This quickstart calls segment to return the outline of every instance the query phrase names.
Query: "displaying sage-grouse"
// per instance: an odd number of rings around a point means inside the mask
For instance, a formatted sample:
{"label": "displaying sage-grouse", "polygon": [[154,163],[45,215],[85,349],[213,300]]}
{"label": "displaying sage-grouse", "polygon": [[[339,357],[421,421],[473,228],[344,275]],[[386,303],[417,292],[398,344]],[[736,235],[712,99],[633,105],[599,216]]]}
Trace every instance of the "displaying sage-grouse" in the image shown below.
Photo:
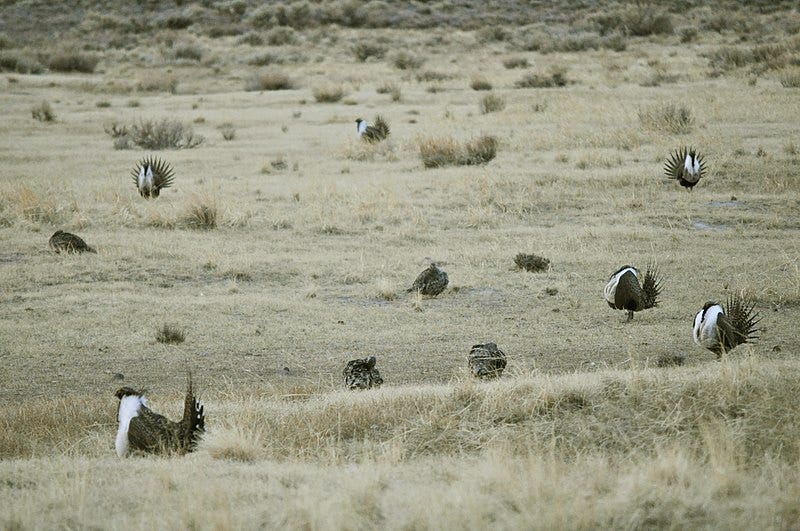
{"label": "displaying sage-grouse", "polygon": [[694,149],[685,147],[675,151],[666,162],[664,167],[665,173],[668,178],[678,180],[679,184],[691,191],[705,173],[705,163],[702,156],[698,155]]}
{"label": "displaying sage-grouse", "polygon": [[193,392],[191,376],[189,376],[182,420],[173,422],[149,409],[143,391],[137,391],[129,387],[120,388],[114,395],[120,400],[118,410],[118,430],[116,438],[116,451],[119,457],[124,457],[135,451],[150,453],[177,453],[182,454],[193,451],[204,430],[204,406],[198,401]]}
{"label": "displaying sage-grouse", "polygon": [[423,295],[430,296],[436,296],[444,291],[447,286],[449,281],[447,273],[438,267],[435,263],[431,263],[430,266],[420,273],[415,280],[410,288],[405,291],[409,292],[418,291]]}
{"label": "displaying sage-grouse", "polygon": [[507,364],[506,355],[499,349],[495,343],[491,342],[483,344],[479,344],[472,346],[468,358],[468,365],[473,375],[478,378],[483,379],[492,379],[500,377]]}
{"label": "displaying sage-grouse", "polygon": [[141,196],[146,199],[155,198],[159,196],[161,189],[166,188],[172,185],[174,174],[172,169],[169,164],[159,158],[151,156],[141,160],[132,171],[131,174]]}
{"label": "displaying sage-grouse", "polygon": [[49,238],[49,246],[57,253],[65,252],[70,253],[81,253],[85,252],[96,253],[97,251],[86,243],[82,238],[74,234],[58,230]]}
{"label": "displaying sage-grouse", "polygon": [[373,387],[378,387],[384,382],[376,366],[376,358],[373,356],[366,358],[352,360],[348,362],[343,372],[346,387],[349,389],[369,389]]}
{"label": "displaying sage-grouse", "polygon": [[642,280],[640,271],[634,267],[627,265],[612,274],[604,290],[604,298],[612,309],[627,310],[627,321],[631,321],[635,312],[654,307],[659,303],[658,296],[661,291],[661,285],[662,279],[654,265],[649,265]]}
{"label": "displaying sage-grouse", "polygon": [[715,302],[707,302],[694,318],[693,336],[695,343],[714,352],[719,360],[723,353],[731,350],[739,345],[758,338],[756,325],[761,320],[757,312],[754,312],[754,304],[739,294],[733,294],[728,297],[725,308]]}
{"label": "displaying sage-grouse", "polygon": [[375,123],[371,124],[360,118],[356,119],[358,136],[363,140],[371,143],[383,140],[390,134],[390,130],[388,124],[382,116],[378,115],[375,119]]}

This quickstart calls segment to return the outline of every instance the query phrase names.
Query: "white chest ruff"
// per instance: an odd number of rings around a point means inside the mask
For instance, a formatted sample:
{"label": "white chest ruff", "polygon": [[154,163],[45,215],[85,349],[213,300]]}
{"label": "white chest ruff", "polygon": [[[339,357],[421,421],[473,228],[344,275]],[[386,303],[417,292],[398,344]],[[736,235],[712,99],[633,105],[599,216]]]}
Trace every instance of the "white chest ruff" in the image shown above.
{"label": "white chest ruff", "polygon": [[724,313],[723,308],[719,305],[713,305],[704,311],[702,310],[697,313],[695,317],[693,336],[695,343],[705,348],[710,348],[715,346],[718,342],[717,331],[717,322],[719,315]]}
{"label": "white chest ruff", "polygon": [[120,458],[127,456],[129,452],[128,430],[131,419],[138,416],[139,408],[145,404],[145,398],[142,396],[130,395],[122,398],[119,405],[118,420],[119,424],[115,444],[117,454]]}

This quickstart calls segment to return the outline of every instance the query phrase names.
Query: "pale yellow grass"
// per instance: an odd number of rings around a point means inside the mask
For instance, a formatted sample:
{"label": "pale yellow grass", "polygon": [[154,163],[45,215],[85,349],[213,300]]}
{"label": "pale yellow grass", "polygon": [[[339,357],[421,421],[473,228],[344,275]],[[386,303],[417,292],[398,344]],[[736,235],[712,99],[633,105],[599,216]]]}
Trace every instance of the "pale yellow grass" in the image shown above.
{"label": "pale yellow grass", "polygon": [[[472,31],[331,30],[330,40],[305,35],[280,53],[305,55],[306,61],[281,65],[297,86],[287,91],[244,92],[244,82],[257,70],[231,37],[196,39],[215,64],[173,64],[148,42],[109,52],[96,75],[3,75],[0,96],[0,243],[0,502],[4,527],[201,528],[487,528],[791,527],[800,517],[796,410],[800,309],[800,189],[797,91],[780,86],[780,72],[767,71],[752,85],[739,74],[710,79],[705,53],[729,37],[711,32],[687,47],[674,37],[630,40],[627,50],[539,54],[505,42],[478,43]],[[147,387],[156,410],[176,419],[188,369],[207,406],[209,435],[197,453],[182,459],[113,459],[117,386]],[[197,149],[159,152],[175,169],[175,185],[150,202],[138,196],[129,171],[147,152],[114,149],[104,123],[177,118],[208,139]],[[721,364],[691,341],[691,320],[702,304],[741,289],[753,296],[764,327],[758,343],[738,348]],[[607,276],[624,264],[641,266],[655,259],[666,276],[661,306],[638,314],[630,325],[601,299]],[[485,134],[498,137],[497,157],[485,166],[424,169],[417,140],[445,136],[461,143]],[[409,71],[396,70],[388,61],[355,62],[351,42],[378,34],[391,47],[418,48],[427,58],[423,70],[448,74],[434,94]],[[668,152],[686,143],[704,153],[709,172],[691,194],[661,176]],[[502,381],[484,386],[466,381],[469,346],[494,340],[510,358]],[[692,110],[693,131],[681,135],[641,127],[636,109],[677,101]],[[501,65],[512,52],[542,72],[562,64],[575,84],[560,89],[513,89],[524,72]],[[348,359],[376,355],[385,387],[366,393],[343,392],[341,371]],[[448,271],[451,286],[435,299],[404,291],[432,260]],[[46,246],[56,229],[74,231],[99,251],[95,256],[55,255]],[[354,119],[385,115],[393,131],[387,141],[371,146],[356,139]],[[479,74],[490,80],[505,109],[482,116],[470,80]],[[519,252],[548,256],[551,270],[534,274],[516,270],[512,259]],[[347,102],[315,104],[311,89],[326,83],[348,88]],[[217,226],[195,231],[186,220],[200,205],[215,206]],[[166,322],[186,332],[181,344],[159,344],[154,332]],[[30,107],[48,100],[59,120],[47,125],[31,119]],[[660,355],[687,354],[686,367],[665,371],[652,369]],[[149,78],[166,80],[165,90],[137,91],[143,68]],[[403,87],[401,102],[375,91],[387,83]],[[655,68],[676,81],[645,87]],[[217,130],[230,123],[237,136],[226,142]]]}

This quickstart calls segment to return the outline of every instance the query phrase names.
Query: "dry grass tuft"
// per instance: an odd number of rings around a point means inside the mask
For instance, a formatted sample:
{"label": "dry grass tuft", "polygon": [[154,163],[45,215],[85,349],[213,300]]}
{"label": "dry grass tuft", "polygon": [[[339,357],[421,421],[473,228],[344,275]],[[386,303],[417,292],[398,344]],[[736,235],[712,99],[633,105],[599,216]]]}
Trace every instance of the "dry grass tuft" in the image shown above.
{"label": "dry grass tuft", "polygon": [[686,134],[692,131],[694,121],[690,109],[682,105],[677,105],[673,103],[666,103],[664,104],[658,104],[638,109],[638,116],[641,126],[646,129],[663,133],[680,134]]}
{"label": "dry grass tuft", "polygon": [[47,63],[50,70],[58,72],[66,72],[93,73],[99,61],[98,57],[74,51],[63,51],[55,54],[49,59]]}
{"label": "dry grass tuft", "polygon": [[390,57],[390,61],[393,66],[401,70],[414,70],[419,68],[425,63],[425,59],[421,57],[405,51],[398,51]]}
{"label": "dry grass tuft", "polygon": [[48,101],[42,101],[41,103],[33,107],[31,110],[32,117],[37,120],[43,122],[54,122],[56,118],[55,114],[50,105]]}
{"label": "dry grass tuft", "polygon": [[165,118],[160,120],[140,120],[129,127],[116,123],[112,123],[104,127],[106,134],[113,138],[115,149],[130,149],[134,145],[144,149],[153,150],[178,149],[189,149],[197,147],[205,141],[204,137],[195,134],[190,126],[185,125],[179,121]]}
{"label": "dry grass tuft", "polygon": [[516,268],[531,272],[540,272],[550,270],[550,260],[546,258],[533,254],[518,253],[514,260]]}
{"label": "dry grass tuft", "polygon": [[294,88],[290,77],[286,74],[279,71],[272,70],[254,74],[245,85],[245,90],[250,91],[261,91],[288,90]]}
{"label": "dry grass tuft", "polygon": [[470,87],[474,90],[479,91],[492,90],[492,84],[486,79],[482,77],[476,77],[471,79]]}
{"label": "dry grass tuft", "polygon": [[524,76],[513,85],[517,88],[547,88],[562,87],[566,86],[569,82],[566,76],[567,72],[566,68],[559,66],[552,68],[548,74],[534,73],[529,73]]}
{"label": "dry grass tuft", "polygon": [[426,168],[432,168],[453,165],[475,165],[487,163],[496,157],[497,141],[495,137],[488,135],[483,135],[475,139],[469,141],[462,145],[450,137],[428,138],[419,142],[420,155]]}
{"label": "dry grass tuft", "polygon": [[141,92],[167,92],[171,94],[176,94],[178,83],[178,77],[173,74],[157,72],[147,74],[137,82],[136,89]]}
{"label": "dry grass tuft", "polygon": [[782,87],[789,88],[800,88],[800,70],[795,70],[786,72],[780,77],[780,83]]}
{"label": "dry grass tuft", "polygon": [[340,101],[346,94],[345,90],[340,86],[326,85],[328,86],[317,86],[312,89],[312,94],[317,102],[326,103],[334,103]]}
{"label": "dry grass tuft", "polygon": [[234,126],[231,122],[226,122],[221,124],[218,128],[224,140],[229,141],[233,140],[236,135],[236,130]]}
{"label": "dry grass tuft", "polygon": [[216,228],[218,223],[218,206],[216,200],[207,196],[194,195],[184,210],[179,219],[180,223],[190,229],[204,230],[208,230]]}
{"label": "dry grass tuft", "polygon": [[157,329],[155,337],[157,342],[168,344],[179,344],[185,342],[185,333],[181,328],[173,324],[164,323],[162,326]]}
{"label": "dry grass tuft", "polygon": [[501,111],[506,107],[506,102],[503,97],[493,94],[487,94],[479,101],[479,109],[482,114],[488,114],[488,113]]}
{"label": "dry grass tuft", "polygon": [[369,58],[382,59],[385,55],[387,50],[385,46],[373,42],[369,40],[365,40],[357,43],[353,46],[353,54],[359,62],[366,62]]}
{"label": "dry grass tuft", "polygon": [[526,68],[530,65],[527,59],[523,57],[512,57],[503,60],[502,62],[503,66],[507,69]]}
{"label": "dry grass tuft", "polygon": [[64,218],[64,212],[51,197],[46,197],[35,192],[27,186],[23,186],[18,189],[17,200],[17,207],[19,215],[24,219],[32,222],[56,225],[62,222]]}

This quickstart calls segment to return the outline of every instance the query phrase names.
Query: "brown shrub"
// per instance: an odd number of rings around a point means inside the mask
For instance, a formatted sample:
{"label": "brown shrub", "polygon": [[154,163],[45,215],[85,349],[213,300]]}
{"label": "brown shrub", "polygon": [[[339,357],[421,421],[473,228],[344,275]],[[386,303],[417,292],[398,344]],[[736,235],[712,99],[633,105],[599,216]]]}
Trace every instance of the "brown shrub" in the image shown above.
{"label": "brown shrub", "polygon": [[254,74],[246,84],[245,90],[249,91],[278,90],[287,90],[293,88],[293,83],[287,74],[277,71],[268,71]]}

